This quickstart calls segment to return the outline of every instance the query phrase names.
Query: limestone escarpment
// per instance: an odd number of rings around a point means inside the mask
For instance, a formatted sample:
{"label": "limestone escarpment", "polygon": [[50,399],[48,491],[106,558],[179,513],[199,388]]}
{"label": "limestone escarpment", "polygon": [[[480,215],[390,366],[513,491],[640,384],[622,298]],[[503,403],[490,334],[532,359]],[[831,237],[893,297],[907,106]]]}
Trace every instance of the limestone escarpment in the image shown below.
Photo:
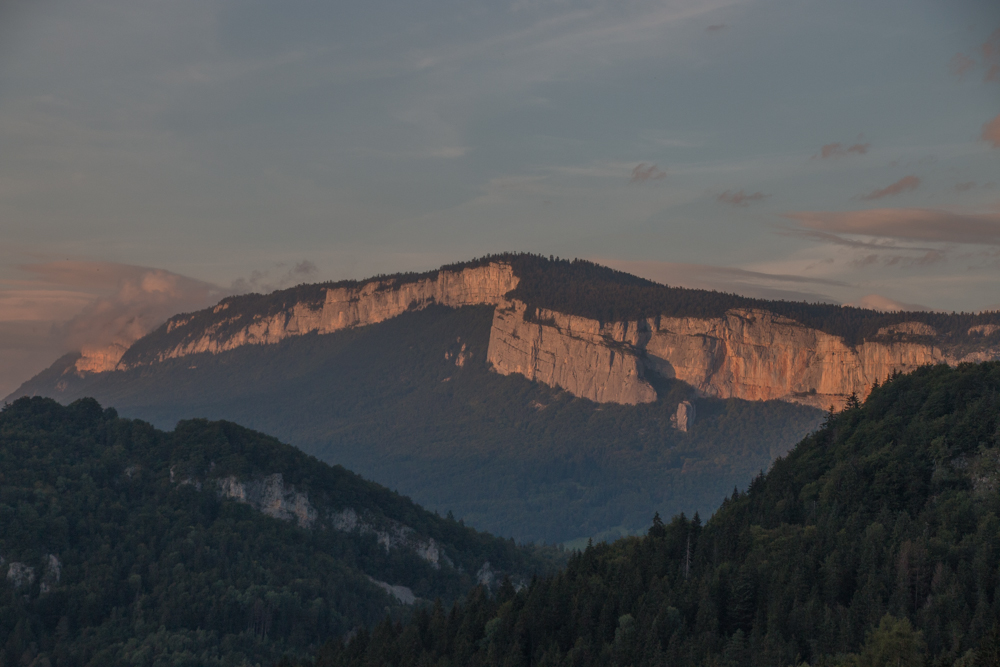
{"label": "limestone escarpment", "polygon": [[821,407],[841,406],[852,392],[865,398],[874,384],[895,372],[909,372],[923,365],[1000,358],[1000,349],[987,347],[965,355],[948,354],[934,343],[934,330],[920,323],[906,323],[879,334],[882,338],[851,347],[840,338],[763,310],[733,309],[720,318],[681,318],[663,317],[625,322],[608,323],[536,309],[530,311],[524,304],[514,301],[496,308],[487,359],[502,374],[517,373],[595,401],[634,404],[655,401],[656,393],[643,375],[649,372],[688,383],[702,396],[756,400],[777,399]]}
{"label": "limestone escarpment", "polygon": [[546,384],[563,388],[576,395],[600,402],[635,404],[656,401],[656,391],[643,377],[643,366],[635,352],[635,346],[625,342],[630,333],[619,324],[603,325],[593,320],[546,310],[536,310],[530,319],[525,318],[527,307],[519,301],[501,303],[495,310],[487,356],[494,369],[504,375],[515,373]]}
{"label": "limestone escarpment", "polygon": [[[225,301],[209,311],[175,317],[126,353],[118,364],[118,368],[128,368],[199,353],[220,353],[246,345],[273,344],[290,337],[314,333],[325,334],[353,327],[378,323],[412,310],[418,310],[434,304],[455,307],[498,303],[505,294],[516,287],[518,280],[509,264],[494,262],[487,265],[455,271],[442,270],[431,276],[410,282],[402,282],[398,279],[374,280],[357,286],[339,287],[316,286],[308,296],[290,300],[270,309],[252,304],[248,310],[239,300]],[[276,295],[268,295],[266,303],[273,305]]]}

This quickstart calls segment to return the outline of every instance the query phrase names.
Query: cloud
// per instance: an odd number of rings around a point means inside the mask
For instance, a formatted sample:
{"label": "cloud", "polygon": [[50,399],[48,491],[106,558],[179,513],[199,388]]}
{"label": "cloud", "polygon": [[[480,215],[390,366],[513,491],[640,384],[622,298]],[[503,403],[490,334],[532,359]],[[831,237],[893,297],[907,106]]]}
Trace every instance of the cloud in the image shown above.
{"label": "cloud", "polygon": [[862,235],[929,242],[1000,245],[1000,213],[975,214],[933,209],[899,208],[886,208],[844,212],[789,212],[785,217],[795,220],[805,229],[836,234]]}
{"label": "cloud", "polygon": [[843,305],[885,312],[898,312],[902,311],[911,312],[924,312],[932,310],[925,306],[918,304],[900,302],[877,294],[870,294],[852,302]]}
{"label": "cloud", "polygon": [[761,192],[757,192],[750,194],[746,194],[742,189],[736,192],[731,192],[728,190],[717,196],[717,200],[734,206],[745,207],[754,202],[761,201],[771,195],[766,195]]}
{"label": "cloud", "polygon": [[976,187],[976,181],[969,181],[967,182],[959,183],[954,186],[956,191],[963,192],[970,190]]}
{"label": "cloud", "polygon": [[962,80],[965,74],[977,64],[975,60],[961,53],[956,53],[949,63],[949,69],[953,75]]}
{"label": "cloud", "polygon": [[666,173],[658,168],[655,164],[640,163],[631,171],[630,183],[644,183],[653,180],[660,180],[666,177]]}
{"label": "cloud", "polygon": [[843,156],[851,154],[863,155],[867,153],[870,147],[871,143],[856,143],[846,147],[838,141],[834,143],[828,144],[822,146],[820,152],[812,157],[822,159]]}
{"label": "cloud", "polygon": [[62,261],[25,264],[18,267],[25,279],[0,283],[0,397],[68,352],[88,347],[102,348],[112,344],[127,345],[150,331],[172,315],[209,306],[227,293],[212,284],[160,269],[107,262]]}
{"label": "cloud", "polygon": [[982,138],[988,142],[991,143],[994,148],[1000,148],[1000,113],[997,116],[983,126],[982,133]]}
{"label": "cloud", "polygon": [[884,188],[875,190],[868,194],[861,197],[864,200],[874,200],[903,193],[909,191],[914,190],[919,187],[921,181],[916,175],[909,175],[902,178],[898,181]]}
{"label": "cloud", "polygon": [[980,48],[983,58],[983,62],[987,69],[984,80],[988,82],[996,81],[1000,81],[1000,28],[997,28],[990,36]]}
{"label": "cloud", "polygon": [[112,294],[100,296],[86,305],[81,312],[60,327],[64,346],[68,349],[79,349],[85,346],[100,347],[114,343],[127,346],[153,329],[174,314],[205,308],[219,300],[225,294],[217,286],[164,270],[126,266],[123,275]]}
{"label": "cloud", "polygon": [[718,32],[726,28],[728,26],[724,24],[713,24],[706,27],[706,31],[711,33]]}
{"label": "cloud", "polygon": [[824,293],[802,288],[798,286],[834,287],[851,287],[848,283],[822,278],[817,278],[793,274],[775,274],[730,267],[724,267],[701,264],[637,260],[624,260],[601,258],[592,258],[595,262],[658,282],[674,286],[721,291],[757,298],[781,300],[838,303],[838,300]]}
{"label": "cloud", "polygon": [[273,266],[280,273],[272,278],[272,270],[253,270],[248,278],[239,278],[231,284],[230,289],[231,293],[242,294],[252,292],[267,293],[302,283],[315,276],[318,267],[306,259],[295,264],[281,274],[281,270],[287,267],[287,263],[278,263]]}

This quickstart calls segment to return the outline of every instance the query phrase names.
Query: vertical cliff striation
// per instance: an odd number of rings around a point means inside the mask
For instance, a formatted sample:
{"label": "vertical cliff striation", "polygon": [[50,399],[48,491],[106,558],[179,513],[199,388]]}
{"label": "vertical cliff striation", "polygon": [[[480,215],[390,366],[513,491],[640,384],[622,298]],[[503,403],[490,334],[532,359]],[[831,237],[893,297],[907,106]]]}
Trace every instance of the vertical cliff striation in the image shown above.
{"label": "vertical cliff striation", "polygon": [[[656,376],[689,383],[697,396],[754,400],[784,400],[823,408],[842,405],[853,392],[864,398],[874,384],[895,372],[908,372],[927,364],[1000,359],[1000,315],[884,314],[829,305],[754,301],[742,297],[666,287],[584,262],[569,263],[512,255],[491,257],[425,274],[381,277],[367,281],[304,285],[270,294],[230,297],[211,309],[175,316],[127,349],[121,344],[83,351],[70,370],[80,375],[133,368],[198,353],[218,354],[247,345],[264,345],[311,333],[324,334],[376,323],[429,306],[496,305],[486,359],[499,374],[518,374],[597,402],[634,405],[656,401],[657,394],[650,380]],[[469,357],[464,350],[444,354],[460,368]]]}
{"label": "vertical cliff striation", "polygon": [[495,311],[487,355],[494,369],[505,375],[515,373],[546,384],[563,388],[575,395],[598,401],[633,405],[656,401],[656,392],[643,376],[643,366],[635,351],[633,332],[628,330],[628,323],[605,325],[585,318],[537,309],[526,319],[527,307],[517,300],[500,304]]}
{"label": "vertical cliff striation", "polygon": [[509,264],[494,262],[487,265],[455,271],[441,270],[430,276],[410,281],[396,279],[374,280],[359,285],[326,287],[317,285],[306,297],[297,298],[293,295],[274,307],[276,300],[269,294],[267,304],[252,304],[246,309],[246,301],[255,297],[241,297],[223,301],[213,309],[189,315],[176,316],[127,352],[119,363],[119,368],[129,368],[199,353],[220,353],[245,345],[273,344],[290,337],[312,333],[325,334],[349,328],[382,322],[410,310],[418,310],[434,304],[452,307],[498,303],[504,295],[516,287],[518,280]]}
{"label": "vertical cliff striation", "polygon": [[700,396],[754,400],[778,399],[820,407],[841,406],[852,392],[865,398],[873,385],[894,372],[908,372],[924,365],[1000,358],[1000,348],[987,346],[970,353],[960,354],[944,352],[935,341],[935,331],[923,323],[906,323],[879,331],[877,339],[849,347],[842,339],[764,310],[732,309],[722,318],[682,318],[662,317],[623,322],[607,323],[528,307],[514,300],[496,308],[487,359],[502,374],[517,373],[595,401],[633,404],[653,401],[657,395],[644,376],[650,372],[690,384]]}

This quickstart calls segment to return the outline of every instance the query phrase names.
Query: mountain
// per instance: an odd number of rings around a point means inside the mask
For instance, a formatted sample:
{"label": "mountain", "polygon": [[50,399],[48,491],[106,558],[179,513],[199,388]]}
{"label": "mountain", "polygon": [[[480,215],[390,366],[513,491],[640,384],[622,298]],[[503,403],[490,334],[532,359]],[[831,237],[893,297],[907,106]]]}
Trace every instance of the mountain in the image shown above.
{"label": "mountain", "polygon": [[647,535],[591,546],[573,557],[563,573],[537,579],[518,593],[507,585],[494,596],[480,589],[448,611],[444,605],[421,611],[406,625],[386,621],[344,643],[335,637],[317,656],[315,667],[439,665],[710,665],[729,666],[838,665],[862,667],[1000,665],[1000,518],[1000,363],[926,367],[876,387],[863,405],[853,402],[741,492],[734,493],[705,525],[682,515],[665,524],[656,517]]}
{"label": "mountain", "polygon": [[651,512],[712,511],[724,492],[747,482],[821,422],[821,409],[842,405],[854,393],[864,398],[874,382],[928,363],[978,361],[1000,356],[999,314],[884,313],[829,305],[769,301],[664,286],[587,262],[511,254],[489,257],[428,272],[296,287],[266,295],[232,297],[207,310],[176,316],[128,348],[89,349],[64,357],[10,396],[43,395],[67,402],[87,395],[162,427],[192,416],[230,419],[273,434],[326,461],[337,462],[403,492],[433,510],[452,511],[478,527],[523,540],[570,541],[639,531]]}
{"label": "mountain", "polygon": [[166,664],[241,665],[303,652],[330,636],[338,636],[390,614],[400,618],[420,599],[456,599],[476,584],[495,585],[506,576],[521,582],[550,567],[542,551],[524,549],[425,511],[407,499],[337,466],[329,466],[275,439],[227,422],[185,421],[166,433],[143,422],[123,419],[88,398],[65,407],[49,399],[23,398],[3,408],[0,420],[0,665],[139,665]]}

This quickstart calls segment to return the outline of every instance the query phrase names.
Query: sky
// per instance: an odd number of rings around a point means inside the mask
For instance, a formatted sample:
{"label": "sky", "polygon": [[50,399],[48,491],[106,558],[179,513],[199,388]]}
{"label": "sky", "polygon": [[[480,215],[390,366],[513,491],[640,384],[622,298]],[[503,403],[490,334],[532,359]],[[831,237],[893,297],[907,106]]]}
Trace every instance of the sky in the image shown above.
{"label": "sky", "polygon": [[172,314],[208,306],[228,294],[434,267],[495,252],[524,251],[594,260],[662,282],[767,297],[893,308],[971,311],[1000,307],[1000,4],[992,0],[490,0],[371,0],[362,3],[238,0],[8,0],[0,4],[0,396],[74,348],[134,339]]}

